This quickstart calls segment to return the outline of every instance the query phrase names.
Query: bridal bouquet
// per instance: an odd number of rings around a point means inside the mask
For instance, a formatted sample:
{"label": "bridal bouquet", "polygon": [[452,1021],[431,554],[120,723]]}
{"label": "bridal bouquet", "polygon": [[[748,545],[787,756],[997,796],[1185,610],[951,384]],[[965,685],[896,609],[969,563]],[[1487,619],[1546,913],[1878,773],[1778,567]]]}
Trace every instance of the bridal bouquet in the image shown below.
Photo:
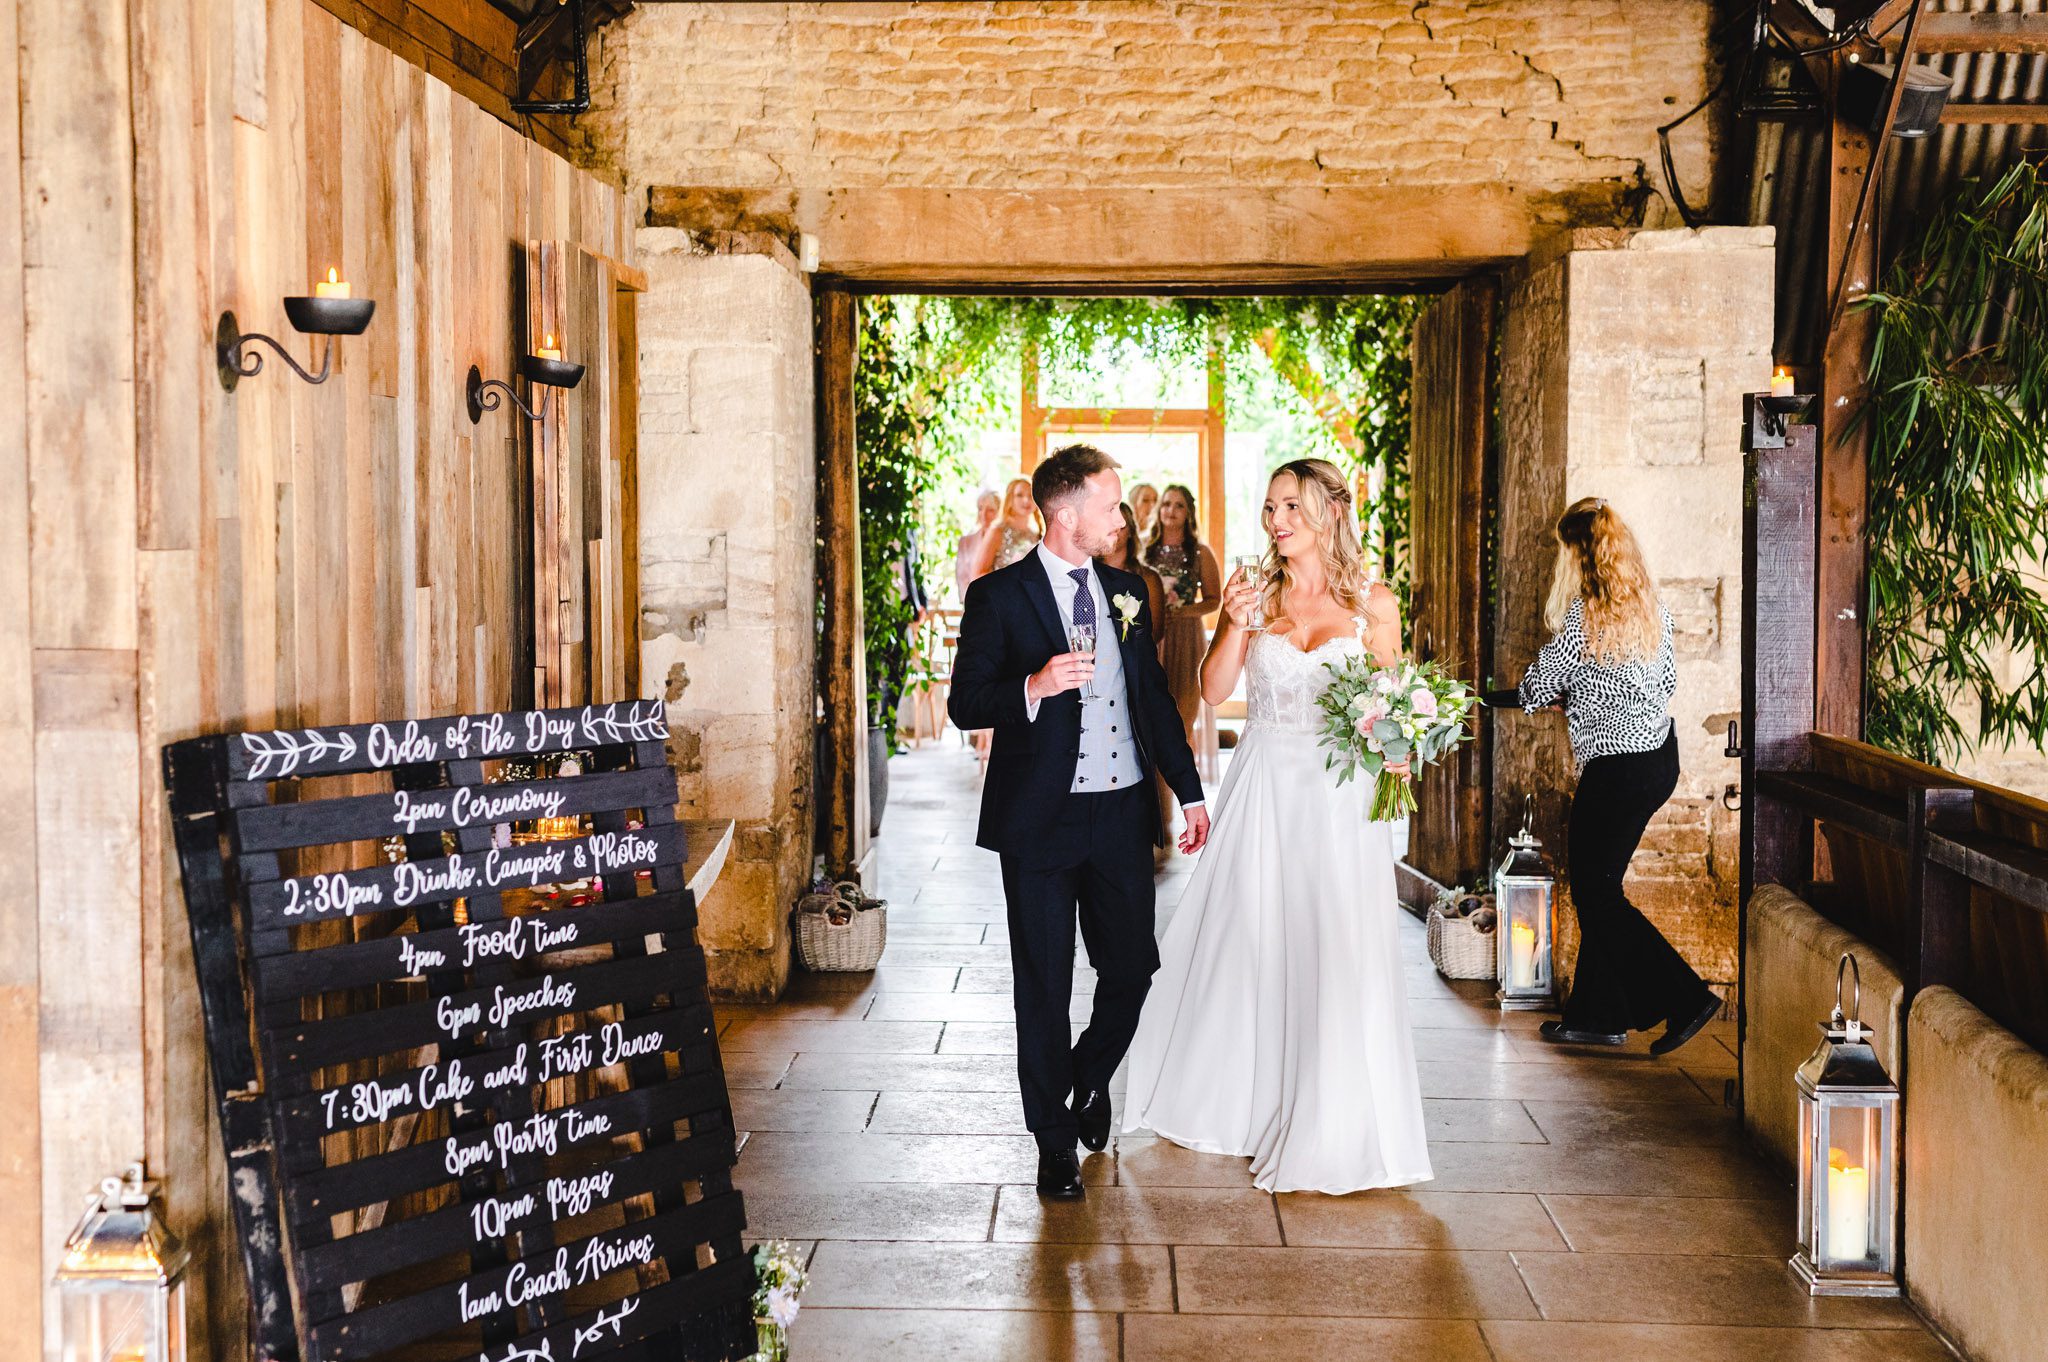
{"label": "bridal bouquet", "polygon": [[1437,761],[1471,735],[1465,726],[1478,701],[1465,685],[1434,664],[1407,662],[1381,669],[1358,655],[1325,665],[1334,678],[1319,700],[1326,717],[1321,743],[1331,749],[1325,768],[1339,770],[1339,786],[1361,770],[1377,779],[1369,818],[1385,822],[1407,816],[1417,808],[1409,778],[1386,769],[1405,760],[1413,770]]}

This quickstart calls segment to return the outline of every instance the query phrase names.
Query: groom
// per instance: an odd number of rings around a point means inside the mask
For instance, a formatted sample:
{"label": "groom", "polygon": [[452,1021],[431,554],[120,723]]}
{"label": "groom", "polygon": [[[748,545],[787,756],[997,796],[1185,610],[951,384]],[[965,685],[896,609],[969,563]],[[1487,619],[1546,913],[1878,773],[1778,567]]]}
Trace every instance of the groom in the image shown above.
{"label": "groom", "polygon": [[[1043,541],[1020,561],[976,580],[966,592],[948,711],[961,730],[993,729],[977,843],[1000,854],[1013,964],[1019,1076],[1026,1122],[1039,1144],[1038,1192],[1061,1199],[1083,1195],[1075,1138],[1098,1152],[1106,1146],[1112,1120],[1107,1085],[1130,1044],[1158,957],[1154,931],[1153,847],[1161,827],[1151,781],[1155,765],[1183,806],[1187,826],[1179,846],[1191,855],[1206,841],[1209,824],[1194,760],[1157,656],[1142,579],[1092,562],[1123,529],[1118,464],[1096,448],[1073,444],[1040,463],[1033,476],[1033,494],[1045,524]],[[1080,933],[1098,977],[1090,1025],[1071,1047],[1069,1018],[1077,909]],[[1094,656],[1071,650],[1068,629],[1092,624],[1098,643]]]}

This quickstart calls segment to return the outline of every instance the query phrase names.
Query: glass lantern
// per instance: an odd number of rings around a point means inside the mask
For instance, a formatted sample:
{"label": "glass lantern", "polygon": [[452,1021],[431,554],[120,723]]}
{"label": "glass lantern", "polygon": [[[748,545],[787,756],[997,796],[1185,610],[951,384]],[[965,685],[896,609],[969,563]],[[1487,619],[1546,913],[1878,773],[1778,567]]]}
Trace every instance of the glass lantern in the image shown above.
{"label": "glass lantern", "polygon": [[[1898,1296],[1894,1199],[1900,1093],[1873,1051],[1871,1030],[1860,1022],[1860,973],[1853,955],[1844,953],[1839,962],[1835,1005],[1818,1048],[1796,1072],[1800,1153],[1798,1168],[1798,1250],[1790,1266],[1813,1296]],[[1854,981],[1851,1012],[1846,1018],[1841,1004],[1844,973]]]}
{"label": "glass lantern", "polygon": [[145,1180],[142,1164],[129,1166],[124,1178],[107,1177],[65,1245],[54,1280],[61,1301],[61,1362],[185,1362],[187,1357],[184,1275],[190,1254],[158,1215],[155,1182]]}
{"label": "glass lantern", "polygon": [[1494,874],[1498,992],[1499,1006],[1504,1010],[1546,1009],[1555,1005],[1552,956],[1556,878],[1533,831],[1533,800],[1525,800],[1523,827],[1509,839],[1509,851]]}

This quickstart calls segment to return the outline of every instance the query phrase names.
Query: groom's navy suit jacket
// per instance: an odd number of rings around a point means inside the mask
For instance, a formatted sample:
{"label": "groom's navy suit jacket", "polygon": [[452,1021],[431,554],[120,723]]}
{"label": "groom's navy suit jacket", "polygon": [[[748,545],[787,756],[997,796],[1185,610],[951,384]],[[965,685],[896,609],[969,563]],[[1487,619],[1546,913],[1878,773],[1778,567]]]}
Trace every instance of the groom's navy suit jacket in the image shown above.
{"label": "groom's navy suit jacket", "polygon": [[[1081,700],[1075,689],[1042,700],[1035,722],[1028,718],[1024,682],[1051,658],[1067,651],[1066,628],[1038,553],[1032,551],[1013,564],[977,579],[967,588],[947,711],[961,730],[993,729],[976,844],[1002,854],[1045,849],[1067,799],[1092,797],[1070,794],[1079,753]],[[1098,646],[1119,645],[1140,767],[1148,778],[1156,768],[1183,806],[1205,798],[1194,760],[1157,653],[1144,584],[1137,576],[1096,563],[1106,600],[1125,593],[1139,601],[1139,613],[1126,632],[1113,616],[1098,622]],[[1157,801],[1151,801],[1152,820],[1157,835]]]}

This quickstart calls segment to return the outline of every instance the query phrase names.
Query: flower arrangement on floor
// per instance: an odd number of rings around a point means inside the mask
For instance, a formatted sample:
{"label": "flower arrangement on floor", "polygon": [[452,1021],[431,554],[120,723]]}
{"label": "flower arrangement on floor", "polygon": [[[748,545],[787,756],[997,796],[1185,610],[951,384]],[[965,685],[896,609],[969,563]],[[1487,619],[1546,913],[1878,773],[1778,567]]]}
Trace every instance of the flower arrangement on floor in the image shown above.
{"label": "flower arrangement on floor", "polygon": [[796,1250],[787,1241],[773,1240],[758,1244],[753,1252],[757,1282],[753,1303],[758,1350],[747,1362],[788,1362],[787,1331],[796,1319],[799,1309],[799,1297],[808,1280]]}
{"label": "flower arrangement on floor", "polygon": [[[1334,678],[1319,700],[1326,717],[1322,743],[1331,749],[1325,769],[1337,769],[1339,786],[1361,770],[1377,780],[1370,815],[1372,821],[1389,821],[1409,816],[1416,808],[1411,776],[1471,737],[1466,723],[1478,699],[1465,685],[1433,663],[1405,662],[1383,669],[1356,655],[1325,665]],[[1398,774],[1388,768],[1406,761],[1411,774]]]}

